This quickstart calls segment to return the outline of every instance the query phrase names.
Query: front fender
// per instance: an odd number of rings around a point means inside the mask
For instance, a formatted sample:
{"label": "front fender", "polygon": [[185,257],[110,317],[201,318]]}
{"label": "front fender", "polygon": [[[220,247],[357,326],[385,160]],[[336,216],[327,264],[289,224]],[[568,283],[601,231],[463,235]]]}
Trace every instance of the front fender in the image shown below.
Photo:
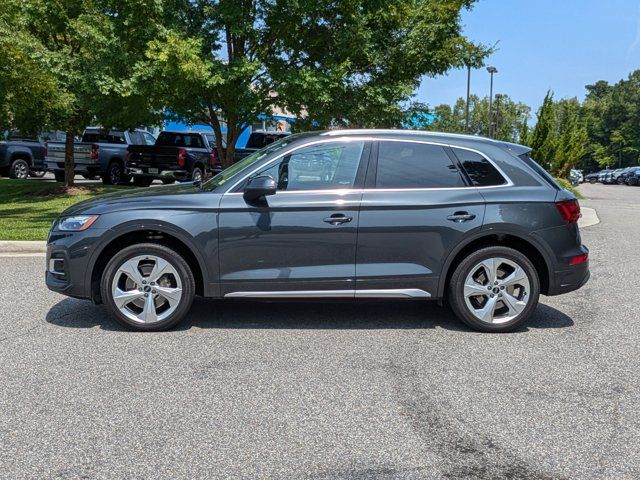
{"label": "front fender", "polygon": [[218,216],[217,212],[193,212],[177,211],[173,212],[137,211],[104,214],[101,219],[106,223],[111,222],[110,216],[127,217],[118,222],[116,226],[103,232],[87,263],[87,269],[85,273],[85,284],[90,286],[94,269],[100,256],[111,243],[130,233],[151,230],[156,231],[172,237],[184,244],[193,254],[199,266],[203,276],[204,296],[215,296],[219,295],[218,244],[218,235],[217,230]]}

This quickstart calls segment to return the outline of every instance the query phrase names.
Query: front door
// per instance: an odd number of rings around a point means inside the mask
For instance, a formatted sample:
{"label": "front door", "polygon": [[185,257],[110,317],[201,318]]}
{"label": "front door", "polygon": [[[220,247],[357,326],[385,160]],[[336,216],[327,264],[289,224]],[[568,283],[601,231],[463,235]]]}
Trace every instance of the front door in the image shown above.
{"label": "front door", "polygon": [[301,147],[271,162],[252,176],[270,176],[277,181],[277,194],[266,197],[260,202],[247,203],[242,193],[242,187],[224,195],[220,207],[219,236],[219,259],[222,294],[231,297],[294,297],[298,296],[339,297],[354,296],[356,241],[363,182],[370,149],[367,141],[354,139],[337,141],[329,140]]}
{"label": "front door", "polygon": [[445,146],[415,141],[399,141],[385,140],[376,144],[378,153],[371,163],[361,208],[357,249],[357,297],[387,296],[428,298],[436,295],[438,281],[444,260],[453,247],[459,243],[464,236],[481,228],[485,209],[484,200],[477,188],[468,185],[451,151]]}

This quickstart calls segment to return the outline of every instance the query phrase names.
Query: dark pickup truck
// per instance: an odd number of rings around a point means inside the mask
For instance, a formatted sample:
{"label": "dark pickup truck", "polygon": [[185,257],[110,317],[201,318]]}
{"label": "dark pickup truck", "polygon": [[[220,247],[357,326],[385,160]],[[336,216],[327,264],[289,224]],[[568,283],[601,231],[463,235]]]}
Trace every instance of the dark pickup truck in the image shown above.
{"label": "dark pickup truck", "polygon": [[30,137],[14,131],[5,133],[1,138],[5,138],[0,143],[0,175],[20,179],[25,179],[31,176],[39,177],[45,174],[45,157],[46,153],[45,142],[49,140],[60,140],[64,141],[64,133],[56,131],[46,132],[36,137]]}
{"label": "dark pickup truck", "polygon": [[126,165],[126,173],[133,177],[134,184],[141,186],[149,186],[154,179],[160,179],[167,184],[176,181],[202,181],[212,173],[218,173],[221,169],[215,145],[215,140],[213,132],[183,131],[162,131],[153,146],[129,146]]}
{"label": "dark pickup truck", "polygon": [[251,133],[245,147],[243,148],[236,148],[234,155],[234,162],[237,162],[257,151],[291,134],[290,132],[276,131],[256,131]]}
{"label": "dark pickup truck", "polygon": [[[100,176],[104,184],[126,184],[130,180],[124,173],[126,155],[128,145],[153,145],[155,137],[148,132],[140,129],[126,131],[118,130],[108,130],[98,127],[88,127],[83,133],[81,142],[74,143],[74,172],[88,179]],[[47,170],[52,171],[57,181],[64,181],[64,167],[66,146],[64,142],[51,142],[47,142],[46,166]]]}

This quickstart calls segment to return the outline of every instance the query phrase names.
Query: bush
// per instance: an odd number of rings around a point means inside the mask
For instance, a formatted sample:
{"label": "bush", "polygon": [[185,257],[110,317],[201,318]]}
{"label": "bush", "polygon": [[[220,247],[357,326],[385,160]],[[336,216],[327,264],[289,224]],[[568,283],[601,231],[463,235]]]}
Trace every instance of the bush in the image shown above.
{"label": "bush", "polygon": [[563,188],[569,191],[574,194],[578,199],[583,198],[583,197],[580,193],[568,180],[560,178],[555,177],[556,182]]}

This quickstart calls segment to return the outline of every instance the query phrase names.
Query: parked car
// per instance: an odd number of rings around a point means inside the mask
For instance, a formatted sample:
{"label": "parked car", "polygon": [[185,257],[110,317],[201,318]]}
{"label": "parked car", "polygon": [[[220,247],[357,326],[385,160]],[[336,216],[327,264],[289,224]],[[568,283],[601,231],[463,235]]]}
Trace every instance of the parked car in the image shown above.
{"label": "parked car", "polygon": [[128,150],[127,163],[127,174],[133,176],[134,183],[139,186],[148,186],[156,178],[160,179],[165,183],[173,183],[175,180],[201,182],[212,172],[216,173],[222,171],[215,146],[215,138],[212,132],[186,131],[162,131],[154,145],[148,146],[130,146]]}
{"label": "parked car", "polygon": [[234,162],[237,162],[259,150],[281,139],[291,135],[291,132],[275,131],[255,131],[250,134],[246,146],[243,148],[236,148],[234,155]]}
{"label": "parked car", "polygon": [[633,168],[627,175],[625,179],[626,184],[632,186],[636,186],[640,185],[640,167],[633,167]]}
{"label": "parked car", "polygon": [[584,183],[585,179],[584,178],[583,171],[578,169],[571,169],[570,172],[570,179],[573,178],[577,183],[578,184]]}
{"label": "parked car", "polygon": [[612,184],[617,184],[619,176],[624,172],[624,169],[620,168],[612,171],[610,175],[607,183]]}
{"label": "parked car", "polygon": [[601,171],[597,172],[594,172],[586,175],[585,178],[585,182],[590,182],[588,183],[594,184],[598,182],[599,176],[601,173]]}
{"label": "parked car", "polygon": [[271,299],[368,298],[447,299],[459,319],[480,331],[505,332],[524,324],[535,309],[540,295],[557,295],[578,289],[589,279],[589,251],[581,242],[577,223],[581,209],[574,195],[563,188],[529,156],[529,147],[473,136],[389,130],[347,130],[293,135],[256,152],[203,184],[191,183],[141,191],[119,192],[79,203],[65,210],[54,223],[48,238],[46,284],[52,291],[105,304],[114,319],[130,328],[149,331],[171,328],[185,317],[196,294],[204,297]]}
{"label": "parked car", "polygon": [[600,171],[598,178],[598,182],[605,184],[607,184],[611,174],[614,171],[607,169]]}
{"label": "parked car", "polygon": [[634,171],[634,167],[628,167],[624,169],[623,169],[622,173],[617,177],[617,183],[620,184],[627,184],[627,178],[630,173]]}
{"label": "parked car", "polygon": [[[74,144],[74,172],[86,178],[101,177],[103,184],[122,184],[127,183],[131,180],[125,173],[125,162],[127,147],[131,145],[152,145],[155,141],[155,137],[150,133],[141,129],[127,131],[117,130],[106,130],[99,127],[89,127],[84,131],[80,142]],[[66,146],[64,142],[47,142],[46,168],[54,173],[56,181],[64,181],[65,175],[64,167]]]}
{"label": "parked car", "polygon": [[44,132],[37,136],[24,135],[17,131],[11,131],[4,134],[4,139],[0,141],[0,175],[20,179],[25,179],[30,176],[35,177],[40,177],[44,175],[45,171],[45,142],[50,139],[59,139],[64,141],[65,134],[58,131]]}

